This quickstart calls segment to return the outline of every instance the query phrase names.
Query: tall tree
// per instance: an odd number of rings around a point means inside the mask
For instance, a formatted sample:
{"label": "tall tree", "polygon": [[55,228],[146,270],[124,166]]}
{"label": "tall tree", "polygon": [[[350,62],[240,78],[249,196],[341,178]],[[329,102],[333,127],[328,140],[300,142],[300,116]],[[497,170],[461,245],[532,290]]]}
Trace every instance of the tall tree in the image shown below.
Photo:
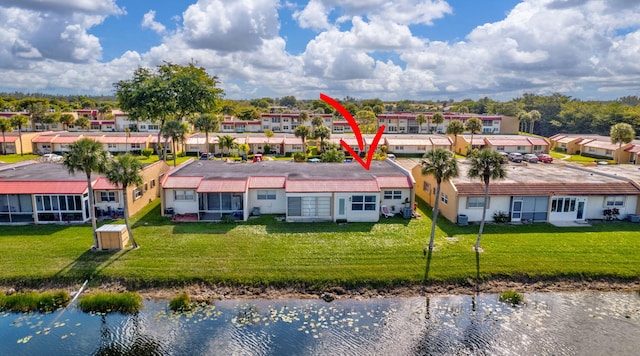
{"label": "tall tree", "polygon": [[422,175],[432,175],[436,181],[436,188],[435,201],[433,209],[433,214],[431,231],[429,245],[429,250],[433,250],[436,224],[438,215],[439,203],[440,199],[441,183],[459,175],[457,166],[457,162],[453,153],[443,148],[435,148],[424,155],[421,161],[422,171]]}
{"label": "tall tree", "polygon": [[343,162],[345,158],[345,153],[336,149],[331,149],[324,152],[322,153],[321,157],[321,161],[324,162],[332,162],[336,163]]}
{"label": "tall tree", "polygon": [[421,113],[416,116],[416,123],[418,124],[419,128],[419,133],[423,132],[422,131],[422,125],[426,123],[427,121],[426,115]]}
{"label": "tall tree", "polygon": [[533,110],[528,113],[529,117],[530,126],[529,129],[529,133],[533,134],[534,133],[534,129],[535,123],[536,122],[541,120],[541,113],[537,110]]}
{"label": "tall tree", "polygon": [[71,114],[69,113],[65,113],[60,115],[60,122],[63,126],[64,131],[65,130],[68,130],[70,124],[71,125],[75,121],[75,117]]}
{"label": "tall tree", "polygon": [[315,139],[320,139],[320,147],[322,152],[324,149],[324,141],[325,139],[329,139],[330,137],[331,132],[330,132],[329,128],[328,128],[324,126],[318,126],[320,127],[316,127],[313,131],[313,135]]}
{"label": "tall tree", "polygon": [[219,142],[219,146],[223,154],[224,154],[224,149],[227,148],[227,152],[229,155],[230,150],[235,146],[234,137],[233,137],[229,135],[225,135],[223,136],[219,136],[218,138]]}
{"label": "tall tree", "polygon": [[466,121],[466,122],[464,126],[467,131],[471,132],[471,143],[469,149],[469,151],[473,150],[473,139],[475,134],[481,132],[483,127],[482,121],[478,118],[477,117],[473,117]]}
{"label": "tall tree", "polygon": [[440,124],[444,123],[444,116],[441,112],[437,112],[432,115],[432,121],[436,126],[436,131],[437,131]]}
{"label": "tall tree", "polygon": [[454,135],[454,148],[457,147],[457,136],[463,133],[464,131],[464,125],[461,121],[457,120],[452,120],[447,127],[446,133],[452,135]]}
{"label": "tall tree", "polygon": [[320,116],[314,116],[312,120],[312,128],[314,129],[320,126],[323,126],[324,124],[324,119]]}
{"label": "tall tree", "polygon": [[18,130],[19,139],[20,145],[20,152],[21,156],[24,154],[23,151],[22,137],[21,133],[22,131],[22,127],[28,122],[28,118],[22,115],[13,115],[10,119],[12,127],[17,128]]}
{"label": "tall tree", "polygon": [[375,134],[378,129],[378,121],[376,116],[373,111],[363,110],[359,110],[356,114],[354,118],[358,124],[358,125],[362,134]]}
{"label": "tall tree", "polygon": [[310,134],[310,128],[304,125],[299,125],[294,131],[294,135],[297,137],[301,138],[303,145],[303,151],[305,154],[305,158],[306,156],[306,151],[307,153],[306,146],[306,141]]}
{"label": "tall tree", "polygon": [[72,175],[78,172],[85,172],[88,186],[89,204],[90,204],[89,213],[93,231],[94,243],[94,248],[98,249],[97,229],[97,225],[95,217],[95,205],[94,194],[92,186],[91,177],[92,173],[102,173],[106,170],[107,160],[107,152],[102,144],[89,138],[81,138],[69,146],[69,151],[64,157],[63,164]]}
{"label": "tall tree", "polygon": [[518,112],[517,116],[515,117],[518,119],[519,123],[519,131],[526,132],[528,131],[528,127],[531,121],[531,117],[529,113],[523,110],[523,111]]}
{"label": "tall tree", "polygon": [[2,151],[3,155],[6,155],[6,142],[5,133],[13,131],[13,127],[11,123],[10,119],[4,117],[0,117],[0,130],[2,133],[2,140],[3,138],[2,145]]}
{"label": "tall tree", "polygon": [[215,115],[210,113],[206,113],[198,116],[194,123],[194,127],[198,130],[205,133],[205,152],[207,155],[207,157],[210,152],[209,141],[209,133],[218,131],[220,126],[220,121],[219,117]]}
{"label": "tall tree", "polygon": [[488,205],[490,180],[502,179],[506,178],[507,174],[504,165],[506,163],[504,157],[498,152],[484,149],[472,156],[470,160],[471,166],[468,172],[468,176],[471,178],[480,178],[483,182],[485,186],[482,218],[475,247],[476,252],[480,250],[480,243],[486,218],[486,212]]}
{"label": "tall tree", "polygon": [[172,148],[174,164],[174,168],[177,164],[177,145],[184,141],[186,135],[188,130],[185,124],[176,120],[172,120],[165,123],[165,124],[161,130],[161,134],[165,141],[165,147],[170,138],[172,142]]}
{"label": "tall tree", "polygon": [[144,182],[140,170],[143,168],[141,162],[135,157],[127,153],[126,154],[118,156],[116,160],[112,161],[106,173],[107,179],[116,186],[120,186],[122,190],[124,203],[124,214],[125,224],[134,249],[139,247],[134,239],[129,220],[128,195],[127,188],[131,186],[139,186]]}
{"label": "tall tree", "polygon": [[621,147],[624,142],[626,144],[631,142],[635,137],[635,131],[632,126],[626,123],[619,123],[610,127],[610,138],[612,143],[615,144],[617,143],[619,147],[617,151],[616,159],[616,163],[620,164]]}
{"label": "tall tree", "polygon": [[81,129],[85,131],[89,129],[91,126],[89,119],[85,117],[80,117],[75,120],[74,125],[81,128]]}
{"label": "tall tree", "polygon": [[271,146],[270,143],[270,138],[274,136],[274,132],[271,130],[268,129],[264,131],[264,133],[267,138],[267,144],[269,148],[269,150],[266,150],[266,148],[264,153],[266,154],[271,153],[266,151],[270,151]]}

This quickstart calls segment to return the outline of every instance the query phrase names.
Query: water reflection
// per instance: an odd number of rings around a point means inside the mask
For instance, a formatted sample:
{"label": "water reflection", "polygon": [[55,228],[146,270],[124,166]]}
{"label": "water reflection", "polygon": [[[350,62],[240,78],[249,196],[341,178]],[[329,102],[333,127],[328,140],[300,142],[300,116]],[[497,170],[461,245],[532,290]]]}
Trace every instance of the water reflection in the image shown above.
{"label": "water reflection", "polygon": [[146,302],[144,310],[134,316],[114,315],[87,315],[71,308],[61,317],[59,313],[25,315],[6,313],[0,315],[0,343],[3,354],[125,355],[210,354],[286,355],[293,354],[391,354],[395,355],[478,354],[504,355],[521,354],[635,354],[640,346],[640,298],[635,293],[541,293],[525,295],[526,305],[517,307],[498,302],[498,296],[483,294],[471,296],[434,296],[427,298],[396,298],[360,300],[339,300],[329,303],[317,300],[226,300],[210,305],[199,305],[188,313],[178,314],[168,311],[167,302]]}

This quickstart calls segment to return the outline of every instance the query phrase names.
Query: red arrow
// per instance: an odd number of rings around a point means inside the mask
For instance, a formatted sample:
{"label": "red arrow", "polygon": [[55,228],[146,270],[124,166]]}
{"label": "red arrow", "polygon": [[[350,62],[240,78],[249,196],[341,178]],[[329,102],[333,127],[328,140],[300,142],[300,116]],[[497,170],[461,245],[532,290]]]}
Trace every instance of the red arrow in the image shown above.
{"label": "red arrow", "polygon": [[[364,141],[359,126],[348,110],[335,100],[327,95],[320,93],[320,99],[324,101],[336,109],[347,121],[352,129],[357,140],[360,151],[364,150]],[[356,161],[357,161],[367,170],[369,170],[376,148],[385,129],[385,125],[379,126],[379,128],[371,144],[365,161],[357,154],[342,138],[340,142],[344,149],[352,155]]]}

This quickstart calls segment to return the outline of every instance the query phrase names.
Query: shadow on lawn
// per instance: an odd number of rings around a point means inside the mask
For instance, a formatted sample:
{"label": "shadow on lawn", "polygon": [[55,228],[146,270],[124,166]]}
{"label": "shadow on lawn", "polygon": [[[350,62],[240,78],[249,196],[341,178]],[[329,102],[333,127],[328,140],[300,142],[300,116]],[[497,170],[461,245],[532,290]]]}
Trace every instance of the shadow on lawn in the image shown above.
{"label": "shadow on lawn", "polygon": [[65,279],[91,279],[97,276],[106,268],[126,254],[131,250],[129,248],[121,251],[99,251],[87,250],[73,261],[65,266],[53,276],[54,278]]}

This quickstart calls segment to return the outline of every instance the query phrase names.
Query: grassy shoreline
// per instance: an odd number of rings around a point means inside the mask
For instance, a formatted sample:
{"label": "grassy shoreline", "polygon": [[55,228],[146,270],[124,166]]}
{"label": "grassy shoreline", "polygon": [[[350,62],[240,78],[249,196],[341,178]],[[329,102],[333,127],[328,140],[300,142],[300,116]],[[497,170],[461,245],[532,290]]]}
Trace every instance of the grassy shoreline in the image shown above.
{"label": "grassy shoreline", "polygon": [[159,290],[177,291],[182,288],[201,289],[208,295],[244,295],[290,293],[316,295],[326,290],[345,290],[347,294],[389,294],[481,290],[491,290],[514,283],[522,289],[531,288],[559,290],[592,288],[637,289],[640,278],[640,235],[638,225],[624,222],[602,223],[589,227],[561,228],[546,224],[508,225],[488,225],[483,238],[484,252],[476,256],[472,249],[478,226],[460,227],[442,219],[437,222],[436,249],[429,259],[423,252],[431,225],[429,208],[421,202],[422,219],[405,220],[398,217],[382,220],[378,223],[351,223],[343,226],[331,223],[295,224],[276,221],[271,215],[241,223],[220,224],[210,223],[187,223],[175,224],[160,216],[158,200],[132,219],[136,239],[143,248],[116,252],[93,252],[88,249],[92,242],[90,226],[52,226],[4,227],[0,233],[0,251],[4,252],[0,264],[0,285],[7,289],[40,288],[57,285],[72,288],[88,279],[92,288],[108,288],[115,285],[128,290]]}

